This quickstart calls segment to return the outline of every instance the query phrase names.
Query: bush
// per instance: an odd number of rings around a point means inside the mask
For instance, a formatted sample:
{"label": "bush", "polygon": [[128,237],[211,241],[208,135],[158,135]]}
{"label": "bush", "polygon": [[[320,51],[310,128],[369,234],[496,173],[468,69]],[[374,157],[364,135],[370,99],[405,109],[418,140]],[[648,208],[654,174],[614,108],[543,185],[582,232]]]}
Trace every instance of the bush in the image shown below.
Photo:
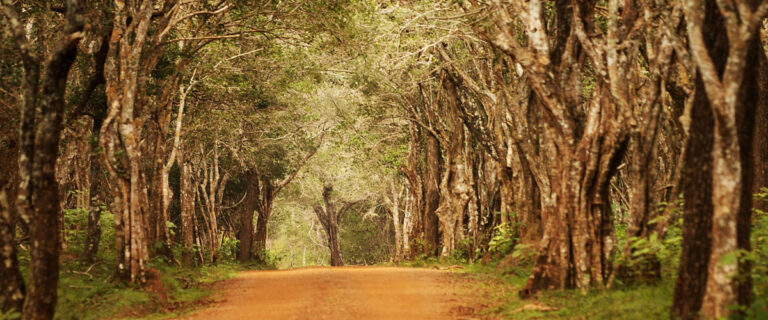
{"label": "bush", "polygon": [[[748,319],[768,319],[768,212],[755,208],[753,218],[753,222],[751,234],[751,240],[752,252],[747,252],[743,251],[738,253],[740,259],[747,260],[752,263],[751,275],[753,279],[755,297],[753,305],[746,312]],[[763,187],[755,196],[756,203],[768,203],[768,188]]]}
{"label": "bush", "polygon": [[489,242],[489,251],[498,256],[503,256],[511,252],[514,248],[518,240],[517,228],[510,224],[505,223],[499,225],[494,228],[493,234]]}

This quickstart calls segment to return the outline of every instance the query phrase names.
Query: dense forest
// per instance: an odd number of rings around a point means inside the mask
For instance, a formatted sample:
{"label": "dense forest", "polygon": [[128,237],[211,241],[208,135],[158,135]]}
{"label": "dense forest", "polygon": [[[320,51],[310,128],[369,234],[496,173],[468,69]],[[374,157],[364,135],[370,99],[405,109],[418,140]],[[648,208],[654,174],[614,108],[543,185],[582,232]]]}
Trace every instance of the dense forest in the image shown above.
{"label": "dense forest", "polygon": [[56,314],[61,277],[106,272],[110,284],[140,288],[153,281],[159,266],[196,269],[233,262],[249,268],[288,268],[312,265],[366,265],[424,260],[470,264],[512,259],[525,270],[526,281],[515,290],[521,299],[534,299],[546,291],[572,289],[580,293],[670,282],[674,288],[668,312],[672,319],[757,318],[768,315],[768,1],[752,0],[312,0],[52,0],[2,0],[0,15],[0,316],[51,320]]}

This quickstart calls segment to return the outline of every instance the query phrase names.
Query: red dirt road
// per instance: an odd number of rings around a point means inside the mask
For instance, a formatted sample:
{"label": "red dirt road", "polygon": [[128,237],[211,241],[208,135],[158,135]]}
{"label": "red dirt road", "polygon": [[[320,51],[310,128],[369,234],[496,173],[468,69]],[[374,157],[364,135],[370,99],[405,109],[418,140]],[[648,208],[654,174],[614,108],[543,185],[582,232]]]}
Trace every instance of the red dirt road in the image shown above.
{"label": "red dirt road", "polygon": [[381,267],[352,267],[330,268],[324,267],[274,271],[250,271],[239,274],[236,278],[222,284],[221,300],[208,309],[199,311],[181,319],[258,319],[265,320],[272,319],[291,320],[316,319],[353,320],[377,319],[461,319],[453,311],[461,309],[448,272],[428,269]]}

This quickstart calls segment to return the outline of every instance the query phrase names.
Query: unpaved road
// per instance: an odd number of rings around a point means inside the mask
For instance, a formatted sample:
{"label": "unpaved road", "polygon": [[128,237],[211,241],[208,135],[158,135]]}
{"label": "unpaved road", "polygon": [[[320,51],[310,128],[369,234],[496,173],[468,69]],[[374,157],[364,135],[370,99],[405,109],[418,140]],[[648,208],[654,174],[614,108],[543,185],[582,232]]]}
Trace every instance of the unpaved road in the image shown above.
{"label": "unpaved road", "polygon": [[332,319],[336,320],[393,319],[460,319],[461,305],[457,287],[451,284],[450,272],[428,269],[399,268],[391,267],[347,267],[335,268],[319,267],[277,271],[250,271],[241,273],[235,278],[222,283],[219,301],[207,309],[199,311],[182,319],[286,319]]}

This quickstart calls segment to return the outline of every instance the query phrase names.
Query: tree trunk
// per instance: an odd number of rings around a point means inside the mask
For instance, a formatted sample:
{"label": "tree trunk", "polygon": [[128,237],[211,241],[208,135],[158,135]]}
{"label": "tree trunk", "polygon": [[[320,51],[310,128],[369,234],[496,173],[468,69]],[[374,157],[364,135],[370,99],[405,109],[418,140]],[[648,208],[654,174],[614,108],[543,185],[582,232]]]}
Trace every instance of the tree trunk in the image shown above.
{"label": "tree trunk", "polygon": [[[17,12],[10,4],[3,4],[9,25],[9,31],[16,39],[24,66],[23,96],[21,142],[21,151],[19,155],[19,170],[20,186],[18,190],[17,207],[20,216],[29,223],[29,232],[31,245],[29,266],[30,276],[22,312],[22,319],[51,319],[55,311],[59,270],[59,243],[60,213],[58,188],[55,172],[63,119],[66,85],[70,69],[77,55],[77,46],[81,38],[84,22],[79,1],[71,0],[67,2],[66,21],[63,35],[57,42],[46,62],[45,73],[42,79],[42,90],[38,94],[40,66],[30,51],[29,44]],[[13,259],[4,262],[7,267],[13,268]],[[9,210],[3,210],[7,220],[11,219]],[[40,117],[35,116],[38,106],[40,110]],[[7,226],[13,226],[12,222],[8,220]],[[14,244],[5,242],[5,246]],[[19,297],[14,295],[12,301]],[[14,294],[20,293],[17,289]]]}
{"label": "tree trunk", "polygon": [[400,217],[400,190],[397,190],[395,186],[395,182],[394,180],[390,182],[390,190],[392,206],[391,212],[395,238],[394,249],[395,249],[394,256],[394,261],[398,262],[402,259],[403,249],[403,224]]}
{"label": "tree trunk", "polygon": [[[654,159],[656,159],[656,139],[658,132],[658,127],[650,128],[651,132],[635,132],[632,136],[632,155],[629,166],[629,174],[632,185],[629,197],[629,224],[627,228],[627,243],[624,249],[623,256],[628,259],[635,256],[631,245],[638,239],[647,239],[654,231],[655,224],[651,222],[656,216],[658,211],[655,206],[657,202],[654,196],[653,183]],[[651,283],[661,279],[661,265],[655,255],[651,254],[642,256],[642,263],[631,266],[624,264],[619,267],[619,276],[624,278],[623,280]]]}
{"label": "tree trunk", "polygon": [[[97,256],[102,232],[101,225],[101,204],[93,193],[100,184],[101,174],[101,167],[99,164],[99,156],[93,151],[90,156],[90,188],[92,194],[88,208],[88,212],[86,236],[84,247],[84,254],[83,258],[86,263],[93,264]],[[94,129],[92,132],[96,135],[98,135],[98,129]]]}
{"label": "tree trunk", "polygon": [[[611,213],[608,206],[608,184],[625,152],[627,137],[611,113],[616,110],[607,99],[610,95],[605,87],[598,87],[599,92],[594,99],[601,100],[588,102],[591,106],[591,113],[602,112],[600,117],[589,116],[579,140],[568,144],[568,148],[556,147],[553,141],[547,140],[544,154],[558,160],[556,165],[548,169],[549,182],[555,197],[542,194],[543,235],[539,245],[539,254],[534,260],[534,267],[525,287],[519,294],[523,297],[529,297],[539,290],[576,287],[585,290],[589,287],[605,285],[612,271],[608,262],[615,245]],[[558,136],[551,128],[546,131],[548,139]],[[537,177],[538,181],[545,181],[547,177]]]}
{"label": "tree trunk", "polygon": [[[735,278],[739,271],[749,271],[749,265],[727,257],[736,254],[736,249],[749,249],[749,231],[751,223],[752,151],[755,118],[754,113],[759,100],[758,70],[746,66],[758,64],[760,55],[764,54],[756,31],[746,27],[746,23],[723,18],[731,8],[724,8],[714,1],[694,2],[685,7],[691,54],[698,67],[697,94],[706,93],[706,101],[695,107],[711,109],[713,128],[711,157],[705,165],[711,169],[711,211],[699,211],[693,221],[700,219],[710,223],[709,235],[692,233],[689,239],[684,239],[684,259],[686,254],[697,257],[695,252],[686,252],[686,241],[689,251],[698,251],[705,247],[709,251],[703,262],[681,259],[680,277],[676,291],[676,299],[673,308],[673,316],[696,318],[700,307],[702,316],[709,318],[729,317],[732,312],[731,306],[751,301],[751,281],[748,274],[743,282]],[[685,290],[688,283],[695,290]],[[692,273],[690,269],[695,272],[705,268],[706,272]],[[703,285],[703,297],[699,294]],[[751,10],[748,6],[741,9]]]}
{"label": "tree trunk", "polygon": [[265,185],[261,188],[267,189],[262,193],[257,209],[258,213],[255,236],[254,237],[254,250],[256,254],[256,258],[261,262],[265,262],[266,246],[266,242],[268,230],[267,229],[272,210],[272,202],[274,198],[274,194],[272,190],[271,182],[267,180],[260,182]]}
{"label": "tree trunk", "polygon": [[[758,92],[758,104],[755,111],[755,125],[754,144],[753,148],[754,152],[754,177],[752,193],[757,193],[760,189],[764,187],[768,188],[768,58],[764,55],[760,55],[757,60],[758,62],[758,83],[759,87]],[[768,201],[763,201],[754,203],[756,209],[768,212]]]}
{"label": "tree trunk", "polygon": [[[517,168],[517,172],[511,173],[514,191],[511,211],[515,213],[515,226],[520,242],[526,244],[534,244],[540,240],[542,231],[539,195],[527,161],[518,148],[514,146],[511,151],[514,167]],[[512,171],[510,167],[508,170]]]}
{"label": "tree trunk", "polygon": [[[149,257],[146,183],[142,170],[142,157],[140,143],[142,128],[137,120],[141,115],[141,110],[137,108],[137,96],[140,92],[139,87],[140,69],[142,65],[142,53],[148,34],[153,8],[151,1],[142,1],[137,10],[129,10],[122,6],[118,6],[113,20],[114,24],[109,44],[109,52],[105,65],[105,76],[107,100],[109,105],[108,114],[101,129],[99,142],[104,150],[102,161],[117,186],[112,192],[114,204],[117,269],[115,278],[123,281],[144,282],[144,267]],[[119,157],[120,152],[125,155]]]}
{"label": "tree trunk", "polygon": [[260,197],[259,175],[255,171],[249,170],[247,174],[247,193],[242,207],[241,220],[241,224],[239,238],[240,247],[239,248],[239,259],[241,263],[245,263],[251,260],[252,256],[252,250],[254,226],[253,221],[254,213],[257,209],[258,204]]}
{"label": "tree trunk", "polygon": [[[711,250],[711,241],[713,204],[712,199],[713,165],[712,152],[714,140],[714,116],[710,107],[701,75],[697,75],[693,106],[690,113],[690,126],[683,166],[682,189],[684,195],[683,232],[683,239],[679,270],[675,288],[672,310],[672,318],[689,319],[696,319],[701,308],[708,274],[708,267]],[[709,28],[707,43],[713,48],[713,57],[719,68],[722,69],[727,46],[725,32],[722,28],[720,17],[715,10],[708,10],[705,27]]]}
{"label": "tree trunk", "polygon": [[342,207],[337,210],[335,202],[332,201],[331,196],[333,190],[331,186],[324,186],[323,191],[323,200],[324,206],[317,204],[313,206],[315,212],[322,225],[327,236],[330,253],[330,262],[331,266],[343,266],[343,261],[339,238],[339,223],[344,214],[357,202],[345,202]]}
{"label": "tree trunk", "polygon": [[[757,111],[766,109],[766,93],[761,90],[766,85],[766,74],[758,68],[746,67],[743,73],[744,77],[740,92],[739,100],[740,104],[736,110],[737,135],[740,153],[742,190],[740,195],[738,212],[736,214],[736,246],[739,250],[752,251],[750,235],[752,227],[753,205],[753,195],[755,191],[756,167],[766,165],[757,163],[762,159],[755,156],[754,148],[756,139]],[[751,261],[741,258],[737,265],[738,269],[734,274],[739,276],[734,280],[729,278],[733,283],[734,287],[735,304],[746,307],[752,304],[754,297]],[[749,47],[749,52],[746,57],[748,66],[761,65],[761,60],[766,60],[759,36],[755,36]]]}
{"label": "tree trunk", "polygon": [[177,153],[180,172],[180,202],[181,238],[182,250],[181,259],[183,265],[192,265],[194,261],[194,230],[195,208],[195,204],[196,184],[192,181],[193,173],[193,169],[191,164],[187,158],[183,148],[180,143]]}
{"label": "tree trunk", "polygon": [[409,124],[409,152],[406,161],[400,169],[405,175],[408,181],[408,198],[411,204],[407,207],[403,223],[404,234],[403,239],[404,255],[407,257],[414,257],[417,253],[411,243],[414,240],[421,239],[423,234],[423,223],[421,219],[424,215],[425,209],[424,194],[422,173],[419,169],[418,148],[418,134],[414,123]]}
{"label": "tree trunk", "polygon": [[339,239],[338,221],[337,223],[333,224],[328,228],[326,230],[328,237],[329,246],[330,252],[330,266],[344,266],[342,255]]}
{"label": "tree trunk", "polygon": [[435,136],[428,132],[423,134],[425,141],[425,170],[423,182],[424,192],[424,211],[422,220],[424,232],[423,237],[425,247],[423,252],[429,256],[433,256],[437,254],[439,240],[438,225],[439,221],[436,212],[440,204],[440,196],[439,183],[441,175],[440,173],[442,164],[439,142]]}
{"label": "tree trunk", "polygon": [[[14,208],[10,204],[6,189],[3,185],[0,190],[0,249],[0,261],[4,262],[0,264],[0,286],[3,294],[2,298],[3,304],[1,309],[3,314],[12,310],[18,311],[22,310],[26,290],[24,280],[20,271],[16,248],[18,247],[15,240],[16,222],[16,215]],[[4,181],[0,181],[4,185]]]}
{"label": "tree trunk", "polygon": [[[0,127],[0,168],[0,300],[2,304],[0,308],[0,313],[6,313],[13,309],[19,312],[22,308],[25,291],[25,283],[19,268],[16,238],[17,223],[19,218],[14,201],[17,197],[17,190],[19,186],[18,176],[19,166],[19,129],[17,125]],[[18,112],[11,112],[11,110],[17,110],[18,106],[7,106],[8,113],[0,112],[0,123],[7,124],[17,124],[19,116]]]}
{"label": "tree trunk", "polygon": [[470,199],[471,188],[469,184],[471,177],[468,173],[467,156],[464,146],[465,142],[464,124],[459,117],[458,103],[460,103],[458,93],[452,81],[445,80],[443,84],[448,94],[446,98],[449,106],[452,124],[451,131],[448,140],[449,146],[445,153],[445,162],[439,189],[440,193],[439,206],[435,213],[438,217],[442,233],[442,242],[441,257],[448,257],[455,248],[456,242],[462,238],[463,234],[462,222]]}

